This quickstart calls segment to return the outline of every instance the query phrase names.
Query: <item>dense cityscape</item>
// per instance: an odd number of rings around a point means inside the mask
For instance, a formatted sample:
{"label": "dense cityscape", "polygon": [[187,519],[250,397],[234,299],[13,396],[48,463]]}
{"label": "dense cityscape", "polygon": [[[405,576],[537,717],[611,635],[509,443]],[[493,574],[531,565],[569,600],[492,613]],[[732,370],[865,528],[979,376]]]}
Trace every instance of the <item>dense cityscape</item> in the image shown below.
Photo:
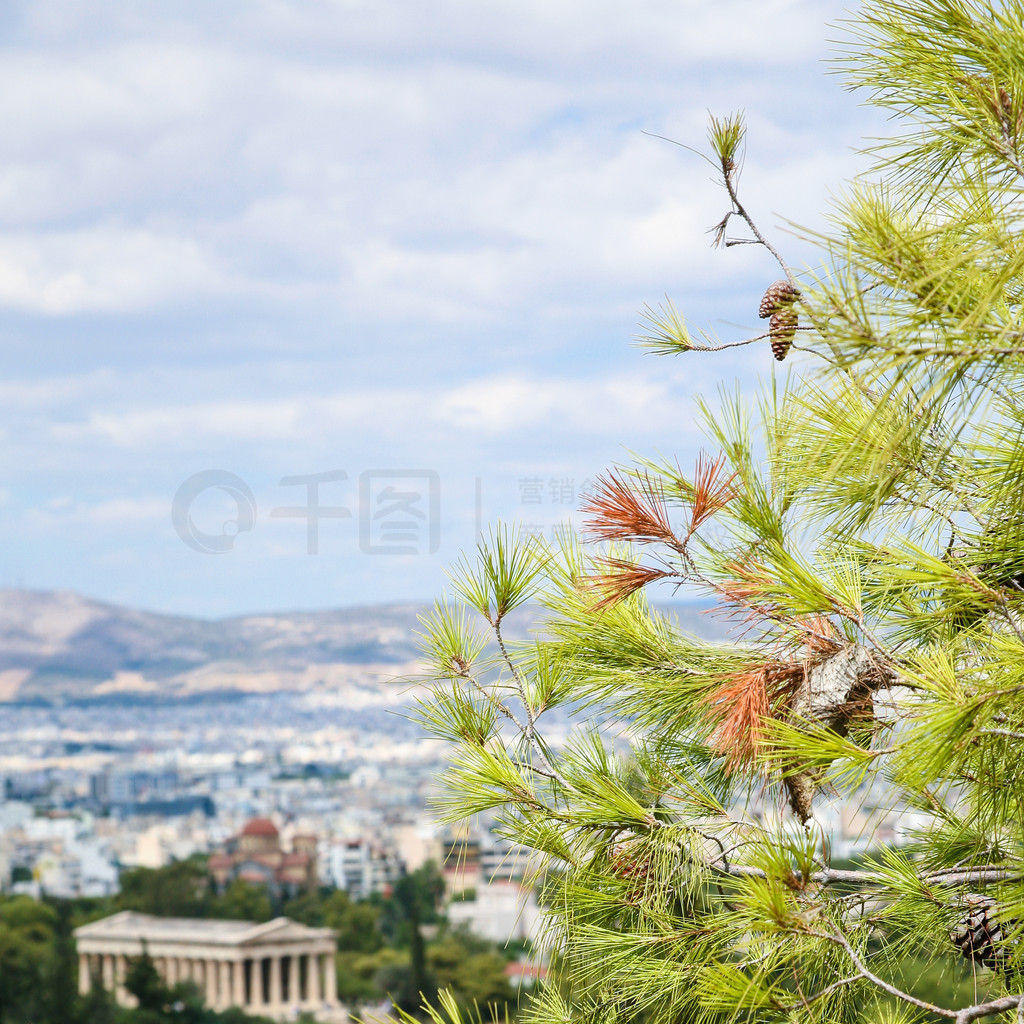
{"label": "dense cityscape", "polygon": [[[223,649],[235,626],[229,623],[215,640],[200,640],[205,626],[197,627],[189,673],[158,682],[170,650],[181,651],[188,624],[85,601],[73,595],[36,593],[22,597],[57,636],[59,623],[74,622],[61,643],[8,625],[8,676],[16,672],[26,695],[5,705],[0,740],[4,800],[0,807],[0,884],[10,905],[70,906],[79,953],[74,973],[79,1003],[109,990],[125,1008],[140,1005],[131,974],[139,949],[151,949],[166,990],[191,985],[206,1014],[239,1011],[279,1019],[310,1012],[327,1021],[415,1007],[424,977],[441,978],[462,998],[513,1003],[544,971],[543,912],[531,861],[482,818],[443,825],[431,808],[449,751],[418,724],[414,705],[427,686],[416,681],[411,628],[401,629],[396,611],[357,609],[329,618],[264,617],[255,625],[243,620],[250,647],[233,643],[228,660]],[[835,858],[852,858],[875,843],[901,844],[917,821],[884,790],[867,788],[855,804],[823,801],[817,813]],[[242,922],[257,930],[287,919],[298,932],[265,956],[234,948]],[[785,812],[777,796],[735,809],[750,821],[778,822]],[[577,723],[563,710],[545,716],[545,740],[560,748]],[[698,607],[672,611],[690,628],[720,636],[722,628]],[[629,757],[631,731],[628,721],[602,724],[610,747]],[[48,701],[37,695],[41,680],[53,684],[59,696]],[[219,688],[204,690],[188,682],[212,676]],[[419,901],[414,924],[408,918],[411,891]],[[513,635],[526,636],[528,615],[515,624]],[[480,959],[467,980],[464,965],[471,955]],[[309,667],[303,666],[303,642],[309,645]],[[378,663],[359,662],[369,649]],[[417,941],[426,943],[417,969]],[[4,592],[8,608],[19,596]]]}
{"label": "dense cityscape", "polygon": [[[432,860],[440,864],[454,839],[434,823],[427,805],[434,780],[443,765],[443,750],[411,720],[406,691],[382,686],[378,705],[352,708],[352,693],[280,694],[211,698],[171,703],[105,702],[58,707],[13,705],[5,710],[2,765],[6,799],[1,809],[0,871],[14,892],[71,897],[103,897],[117,892],[119,871],[133,867],[155,868],[199,854],[213,854],[227,847],[249,820],[260,818],[277,822],[286,847],[296,835],[315,836],[316,883],[345,890],[357,899],[386,890],[400,874]],[[505,858],[507,851],[489,831],[474,837],[484,848],[484,868]],[[462,872],[475,870],[461,858]],[[477,888],[473,879],[461,888]]]}

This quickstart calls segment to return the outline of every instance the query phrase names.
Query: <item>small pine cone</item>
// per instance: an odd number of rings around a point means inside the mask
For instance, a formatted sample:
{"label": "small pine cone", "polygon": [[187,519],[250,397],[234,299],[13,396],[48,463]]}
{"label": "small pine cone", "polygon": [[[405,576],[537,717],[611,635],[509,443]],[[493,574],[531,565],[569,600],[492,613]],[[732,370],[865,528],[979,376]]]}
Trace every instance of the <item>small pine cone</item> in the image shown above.
{"label": "small pine cone", "polygon": [[[969,893],[963,898],[967,911],[954,931],[950,933],[951,940],[960,950],[964,957],[980,965],[996,970],[1005,969],[1012,950],[1007,948],[1003,924],[998,919],[996,915],[998,908],[995,901],[988,897]],[[1018,939],[1011,944],[1016,946]]]}
{"label": "small pine cone", "polygon": [[613,871],[621,877],[628,879],[646,880],[650,874],[651,866],[651,859],[649,854],[641,854],[635,840],[628,840],[617,844],[612,848],[610,862]]}
{"label": "small pine cone", "polygon": [[798,313],[790,307],[773,313],[770,320],[770,339],[773,354],[776,360],[780,361],[784,360],[792,343],[798,321]]}
{"label": "small pine cone", "polygon": [[622,894],[624,899],[633,904],[642,903],[650,892],[654,877],[654,866],[649,852],[641,852],[634,840],[614,845],[610,858],[610,868],[624,883]]}
{"label": "small pine cone", "polygon": [[761,301],[759,309],[759,318],[764,319],[770,317],[773,313],[791,306],[800,296],[799,291],[787,280],[778,280],[767,289]]}

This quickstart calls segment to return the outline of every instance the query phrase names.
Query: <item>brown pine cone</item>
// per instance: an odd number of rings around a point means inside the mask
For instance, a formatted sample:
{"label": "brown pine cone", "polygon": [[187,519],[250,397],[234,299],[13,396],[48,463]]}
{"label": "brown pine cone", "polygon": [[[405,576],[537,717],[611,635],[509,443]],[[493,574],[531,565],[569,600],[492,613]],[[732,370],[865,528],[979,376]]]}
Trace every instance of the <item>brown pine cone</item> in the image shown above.
{"label": "brown pine cone", "polygon": [[770,321],[770,339],[773,354],[776,360],[781,361],[785,359],[791,345],[798,322],[798,314],[793,308],[784,308],[772,313]]}
{"label": "brown pine cone", "polygon": [[759,317],[763,319],[767,318],[777,311],[792,305],[800,296],[799,291],[787,280],[778,280],[767,289],[761,301],[759,309]]}
{"label": "brown pine cone", "polygon": [[1006,929],[999,920],[997,903],[992,898],[968,892],[964,897],[965,913],[950,935],[951,940],[960,950],[965,958],[997,971],[1005,969],[1019,939],[1007,941],[1007,932],[1013,929],[1014,921]]}

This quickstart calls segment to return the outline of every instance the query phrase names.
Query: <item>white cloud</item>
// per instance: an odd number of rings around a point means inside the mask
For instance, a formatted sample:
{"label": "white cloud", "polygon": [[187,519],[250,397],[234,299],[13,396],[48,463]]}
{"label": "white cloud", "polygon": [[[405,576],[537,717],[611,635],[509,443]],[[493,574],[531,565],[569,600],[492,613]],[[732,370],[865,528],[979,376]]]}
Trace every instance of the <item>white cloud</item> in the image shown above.
{"label": "white cloud", "polygon": [[673,389],[664,378],[635,373],[627,376],[598,380],[570,380],[532,379],[520,376],[474,381],[441,395],[433,405],[440,420],[468,433],[480,432],[494,436],[514,437],[518,434],[544,430],[556,431],[554,436],[581,433],[597,436],[619,438],[641,421],[644,431],[676,425],[678,418],[678,408]]}
{"label": "white cloud", "polygon": [[185,402],[181,404],[130,404],[121,410],[93,409],[79,418],[66,420],[51,427],[53,440],[67,446],[98,444],[142,452],[170,449],[197,450],[230,442],[246,448],[272,442],[316,449],[359,432],[363,436],[373,436],[375,445],[409,437],[412,430],[429,441],[461,436],[469,447],[472,439],[527,437],[556,428],[566,440],[573,434],[615,439],[642,423],[644,433],[679,425],[679,384],[662,372],[636,372],[605,378],[579,379],[507,375],[469,381],[450,388],[377,388],[371,391],[345,390],[323,395],[300,395],[262,400]]}
{"label": "white cloud", "polygon": [[761,137],[790,186],[778,205],[795,205],[816,183],[803,155],[820,128],[799,127],[797,78],[819,74],[799,63],[820,52],[824,9],[805,0],[671,4],[446,2],[428,9],[405,0],[371,3],[255,4],[137,10],[123,4],[107,5],[98,25],[85,25],[71,4],[45,3],[46,16],[22,8],[30,44],[0,65],[0,158],[0,221],[10,232],[0,254],[0,305],[50,314],[166,308],[167,303],[257,302],[281,309],[297,302],[329,302],[355,316],[444,325],[463,317],[503,316],[524,302],[549,304],[568,292],[581,305],[673,268],[692,276],[706,263],[703,233],[709,195],[702,166],[639,132],[685,126],[685,139],[699,144],[705,108],[745,90],[761,119],[796,129]]}
{"label": "white cloud", "polygon": [[195,241],[141,230],[96,227],[74,232],[21,233],[0,236],[0,305],[52,315],[101,311],[131,311],[162,306],[173,300],[194,300],[231,286],[226,275],[214,267]]}
{"label": "white cloud", "polygon": [[[827,54],[825,19],[841,13],[841,0],[636,0],[436,0],[178,0],[173,4],[13,0],[7,5],[0,87],[0,306],[5,324],[0,356],[0,469],[7,498],[0,512],[30,582],[73,586],[165,607],[306,605],[431,594],[444,560],[390,577],[340,554],[338,566],[305,563],[286,581],[270,563],[196,563],[171,532],[165,506],[180,479],[210,465],[235,469],[278,501],[277,480],[284,474],[386,465],[434,466],[463,489],[459,514],[472,540],[473,477],[484,474],[493,490],[522,473],[593,472],[629,447],[687,455],[697,445],[690,394],[772,366],[768,350],[654,363],[627,347],[640,307],[669,293],[687,315],[756,325],[756,297],[776,272],[764,253],[748,247],[712,253],[704,230],[725,211],[725,198],[697,156],[642,134],[643,128],[702,148],[707,110],[749,109],[750,136],[743,187],[763,226],[816,219],[827,188],[849,172],[863,115],[815,63]],[[808,251],[782,236],[797,263]]]}

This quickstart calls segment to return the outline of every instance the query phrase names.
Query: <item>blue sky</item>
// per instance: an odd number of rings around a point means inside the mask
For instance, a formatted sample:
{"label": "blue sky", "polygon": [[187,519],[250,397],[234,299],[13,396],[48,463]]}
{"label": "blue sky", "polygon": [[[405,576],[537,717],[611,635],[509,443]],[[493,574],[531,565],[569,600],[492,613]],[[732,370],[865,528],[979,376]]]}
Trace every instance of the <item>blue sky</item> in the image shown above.
{"label": "blue sky", "polygon": [[[830,195],[859,167],[853,149],[879,122],[826,71],[845,5],[828,0],[484,0],[179,0],[175,4],[10,2],[0,8],[0,521],[0,585],[63,589],[157,610],[207,616],[431,598],[480,522],[515,518],[544,533],[570,519],[583,483],[630,451],[694,458],[702,442],[692,399],[738,379],[751,394],[774,371],[769,347],[658,360],[632,346],[641,308],[669,296],[690,319],[732,339],[759,329],[756,311],[763,288],[778,276],[767,255],[751,246],[712,251],[706,231],[728,207],[706,163],[644,131],[703,147],[707,114],[745,108],[750,128],[742,183],[745,200],[798,266],[815,254],[783,231],[784,220],[819,226]],[[211,469],[231,474],[251,493],[256,521],[219,554],[193,550],[176,532],[170,509],[182,483]],[[234,494],[212,485],[184,509],[198,533],[218,537],[239,518]],[[310,554],[306,519],[279,511],[306,505],[308,485],[281,480],[320,474],[319,503],[341,511],[319,522],[316,554]]]}

